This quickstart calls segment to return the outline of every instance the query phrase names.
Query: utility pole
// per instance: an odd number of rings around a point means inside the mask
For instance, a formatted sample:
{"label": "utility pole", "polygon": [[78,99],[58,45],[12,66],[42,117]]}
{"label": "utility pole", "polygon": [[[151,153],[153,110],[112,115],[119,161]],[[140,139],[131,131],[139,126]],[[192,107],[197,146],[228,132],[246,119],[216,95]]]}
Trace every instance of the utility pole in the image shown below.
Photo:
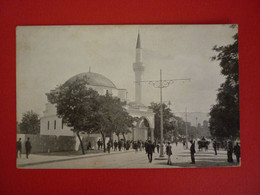
{"label": "utility pole", "polygon": [[163,80],[162,77],[162,71],[160,68],[160,80],[146,81],[139,81],[142,82],[147,83],[151,85],[156,88],[160,88],[160,119],[160,130],[161,134],[160,139],[160,157],[162,158],[164,157],[163,150],[163,140],[164,142],[163,135],[163,114],[162,95],[162,90],[163,88],[167,88],[170,84],[172,84],[177,81],[184,81],[189,80],[190,82],[190,79],[179,79]]}
{"label": "utility pole", "polygon": [[185,124],[186,128],[186,149],[188,149],[188,135],[187,122],[187,108],[185,108],[185,117],[186,123],[185,121],[186,126]]}

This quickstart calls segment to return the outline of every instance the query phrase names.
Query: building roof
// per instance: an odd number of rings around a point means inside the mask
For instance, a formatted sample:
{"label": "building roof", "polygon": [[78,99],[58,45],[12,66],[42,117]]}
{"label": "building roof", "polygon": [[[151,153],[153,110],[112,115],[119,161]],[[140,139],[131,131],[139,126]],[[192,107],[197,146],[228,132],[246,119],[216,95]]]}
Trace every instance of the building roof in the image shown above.
{"label": "building roof", "polygon": [[116,87],[113,82],[104,76],[100,74],[91,72],[85,72],[76,75],[72,77],[65,82],[65,84],[68,83],[73,82],[77,79],[87,79],[88,83],[88,85],[95,86],[100,86],[112,88],[116,88]]}

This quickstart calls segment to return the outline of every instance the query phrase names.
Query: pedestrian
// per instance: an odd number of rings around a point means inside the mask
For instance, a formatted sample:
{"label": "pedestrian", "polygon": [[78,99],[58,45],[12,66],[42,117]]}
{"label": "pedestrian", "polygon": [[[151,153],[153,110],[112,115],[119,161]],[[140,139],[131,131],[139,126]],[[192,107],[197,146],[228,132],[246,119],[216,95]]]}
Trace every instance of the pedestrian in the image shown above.
{"label": "pedestrian", "polygon": [[232,158],[233,150],[233,145],[231,140],[228,141],[227,149],[227,153],[228,161],[229,163],[233,163],[233,156]]}
{"label": "pedestrian", "polygon": [[238,141],[234,147],[234,154],[236,155],[237,163],[241,162],[240,161],[240,147]]}
{"label": "pedestrian", "polygon": [[109,154],[110,152],[111,145],[109,140],[107,144],[107,150]]}
{"label": "pedestrian", "polygon": [[103,141],[100,141],[100,147],[102,151],[103,148]]}
{"label": "pedestrian", "polygon": [[192,161],[191,164],[195,164],[195,158],[194,154],[196,153],[195,148],[195,144],[192,140],[190,141],[191,145],[190,147],[191,161]]}
{"label": "pedestrian", "polygon": [[147,149],[148,159],[150,163],[152,162],[152,158],[154,147],[151,141],[152,140],[149,140],[147,145]]}
{"label": "pedestrian", "polygon": [[172,165],[171,157],[172,153],[172,145],[171,147],[170,142],[168,142],[168,145],[166,147],[166,153],[168,157],[167,165],[168,163],[168,165]]}
{"label": "pedestrian", "polygon": [[18,152],[19,154],[20,159],[21,157],[22,149],[22,145],[21,138],[19,138],[19,140],[17,142],[17,159],[18,157]]}
{"label": "pedestrian", "polygon": [[98,145],[98,151],[100,148],[101,143],[100,138],[97,143]]}
{"label": "pedestrian", "polygon": [[133,149],[135,150],[135,154],[138,150],[138,145],[136,141],[134,141],[133,144]]}
{"label": "pedestrian", "polygon": [[27,160],[29,155],[31,151],[31,149],[32,147],[30,142],[30,138],[28,136],[26,143],[25,142],[26,156]]}
{"label": "pedestrian", "polygon": [[114,142],[114,151],[117,151],[117,148],[118,144],[116,140]]}
{"label": "pedestrian", "polygon": [[215,152],[215,155],[217,155],[217,143],[215,139],[214,139],[213,143],[213,147]]}
{"label": "pedestrian", "polygon": [[120,139],[118,142],[118,147],[119,151],[121,151],[122,143],[122,141]]}

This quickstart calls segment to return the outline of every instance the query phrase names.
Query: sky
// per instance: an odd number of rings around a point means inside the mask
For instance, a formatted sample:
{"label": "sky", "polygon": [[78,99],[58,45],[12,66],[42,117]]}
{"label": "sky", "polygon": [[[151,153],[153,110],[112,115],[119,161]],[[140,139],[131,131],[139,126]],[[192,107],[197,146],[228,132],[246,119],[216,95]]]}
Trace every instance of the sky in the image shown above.
{"label": "sky", "polygon": [[[171,109],[177,115],[182,112],[187,108],[187,112],[209,113],[211,106],[216,103],[216,98],[217,90],[225,78],[220,74],[220,70],[219,62],[209,59],[217,53],[212,50],[214,45],[222,46],[233,43],[232,36],[237,32],[237,28],[232,28],[228,25],[123,25],[113,26],[103,25],[97,26],[93,26],[19,26],[16,30],[16,66],[17,116],[17,121],[20,121],[24,112],[31,110],[42,116],[47,102],[46,93],[63,83],[73,76],[83,72],[88,72],[90,67],[92,72],[101,74],[108,78],[119,88],[127,89],[128,93],[128,99],[134,102],[134,83],[135,77],[133,69],[133,64],[135,61],[135,50],[138,32],[140,32],[142,50],[143,54],[143,63],[145,69],[142,80],[159,80],[161,68],[163,79],[173,79],[190,78],[190,81],[183,82],[181,81],[175,82],[163,90],[163,101],[167,103],[171,100]],[[155,88],[147,83],[143,83],[142,101],[146,106],[153,102],[160,102],[160,97],[159,89]]]}

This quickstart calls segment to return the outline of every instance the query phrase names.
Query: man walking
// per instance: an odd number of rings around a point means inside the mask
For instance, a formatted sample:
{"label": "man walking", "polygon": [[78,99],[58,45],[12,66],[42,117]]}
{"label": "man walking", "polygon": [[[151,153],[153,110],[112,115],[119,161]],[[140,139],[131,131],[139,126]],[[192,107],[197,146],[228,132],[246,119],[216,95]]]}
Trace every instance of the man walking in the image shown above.
{"label": "man walking", "polygon": [[117,151],[117,148],[118,144],[116,140],[114,142],[114,151]]}
{"label": "man walking", "polygon": [[191,162],[192,160],[191,164],[195,164],[195,158],[194,154],[196,153],[195,148],[195,144],[191,139],[190,143],[191,143],[190,149],[191,157]]}
{"label": "man walking", "polygon": [[214,139],[213,143],[213,147],[215,152],[215,155],[217,155],[217,143],[215,139]]}
{"label": "man walking", "polygon": [[171,157],[172,153],[172,149],[170,148],[172,148],[170,144],[170,142],[168,142],[168,145],[166,147],[166,153],[168,157],[167,165],[172,165]]}
{"label": "man walking", "polygon": [[241,162],[240,161],[240,147],[238,142],[237,142],[234,148],[234,154],[236,155],[237,163]]}
{"label": "man walking", "polygon": [[30,142],[30,138],[27,138],[27,140],[25,144],[26,154],[26,155],[27,160],[30,153],[32,147]]}
{"label": "man walking", "polygon": [[110,150],[111,146],[110,141],[108,141],[107,146],[108,153],[110,153]]}
{"label": "man walking", "polygon": [[97,143],[98,145],[98,151],[100,148],[101,143],[100,138]]}
{"label": "man walking", "polygon": [[148,159],[150,163],[152,162],[152,158],[154,147],[151,141],[152,140],[149,140],[147,145],[147,149]]}
{"label": "man walking", "polygon": [[233,145],[231,140],[228,141],[227,151],[228,161],[229,163],[233,163],[233,156],[232,158],[233,150]]}
{"label": "man walking", "polygon": [[19,138],[19,140],[17,142],[17,157],[18,159],[18,154],[19,152],[19,156],[21,159],[22,147],[21,138]]}

